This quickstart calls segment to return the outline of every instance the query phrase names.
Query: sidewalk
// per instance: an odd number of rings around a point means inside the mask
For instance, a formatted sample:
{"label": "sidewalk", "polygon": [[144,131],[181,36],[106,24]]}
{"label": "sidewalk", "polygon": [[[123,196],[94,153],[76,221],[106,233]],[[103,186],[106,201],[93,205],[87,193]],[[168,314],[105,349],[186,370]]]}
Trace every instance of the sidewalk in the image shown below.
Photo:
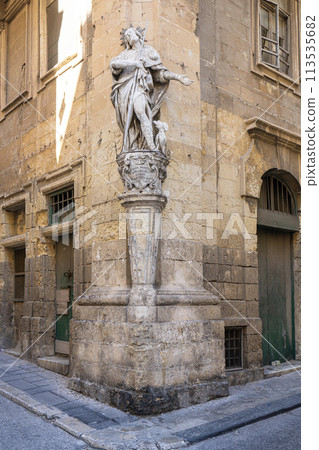
{"label": "sidewalk", "polygon": [[0,351],[0,393],[18,403],[34,413],[43,417],[95,448],[122,450],[130,449],[161,450],[179,449],[218,435],[264,418],[273,416],[300,406],[300,375],[296,371],[287,374],[240,386],[231,387],[229,397],[211,401],[207,403],[155,416],[139,417],[128,414],[75,392],[67,388],[67,378],[39,367],[32,363],[18,359]]}

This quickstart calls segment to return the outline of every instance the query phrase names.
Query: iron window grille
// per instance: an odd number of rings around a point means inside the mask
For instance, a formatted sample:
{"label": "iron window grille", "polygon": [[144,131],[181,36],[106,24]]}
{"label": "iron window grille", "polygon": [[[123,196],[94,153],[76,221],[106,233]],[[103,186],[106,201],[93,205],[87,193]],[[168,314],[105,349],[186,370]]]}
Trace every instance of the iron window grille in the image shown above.
{"label": "iron window grille", "polygon": [[55,224],[65,222],[71,220],[75,217],[74,187],[73,187],[53,193],[49,197],[49,224]]}
{"label": "iron window grille", "polygon": [[260,200],[260,208],[287,214],[294,215],[296,214],[294,199],[292,194],[288,187],[279,179],[271,175],[267,175],[269,176],[264,177],[261,191]]}
{"label": "iron window grille", "polygon": [[243,329],[238,327],[225,327],[225,357],[226,369],[239,369],[243,367]]}
{"label": "iron window grille", "polygon": [[288,30],[289,16],[281,9],[280,9],[278,4],[269,0],[261,0],[260,5],[259,17],[260,27],[260,49],[261,61],[270,66],[287,75],[289,74],[289,41]]}

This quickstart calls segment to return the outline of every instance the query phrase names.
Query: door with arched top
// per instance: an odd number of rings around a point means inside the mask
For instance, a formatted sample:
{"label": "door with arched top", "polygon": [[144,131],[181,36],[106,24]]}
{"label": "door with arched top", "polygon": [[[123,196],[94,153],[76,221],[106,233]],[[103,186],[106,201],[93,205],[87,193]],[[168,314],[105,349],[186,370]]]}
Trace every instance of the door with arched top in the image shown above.
{"label": "door with arched top", "polygon": [[293,270],[293,256],[292,237],[293,233],[299,230],[299,220],[296,214],[296,206],[293,194],[287,183],[279,175],[267,174],[263,179],[258,210],[258,239],[259,293],[259,308],[263,326],[263,361],[266,366],[276,360],[282,361],[293,359],[295,354],[294,341],[294,313]]}

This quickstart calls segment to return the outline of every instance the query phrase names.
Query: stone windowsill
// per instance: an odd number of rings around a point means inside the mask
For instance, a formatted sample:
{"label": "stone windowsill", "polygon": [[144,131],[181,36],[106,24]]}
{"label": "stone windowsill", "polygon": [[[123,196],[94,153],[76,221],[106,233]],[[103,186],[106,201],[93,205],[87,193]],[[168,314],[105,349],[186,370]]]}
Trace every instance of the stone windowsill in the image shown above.
{"label": "stone windowsill", "polygon": [[63,222],[58,224],[49,225],[41,228],[41,231],[43,235],[47,237],[56,236],[60,236],[63,234],[69,234],[73,232],[73,226],[76,220],[75,218],[67,222]]}
{"label": "stone windowsill", "polygon": [[26,234],[22,234],[20,235],[16,235],[1,239],[0,243],[3,247],[8,248],[12,248],[20,246],[25,245],[26,238]]}

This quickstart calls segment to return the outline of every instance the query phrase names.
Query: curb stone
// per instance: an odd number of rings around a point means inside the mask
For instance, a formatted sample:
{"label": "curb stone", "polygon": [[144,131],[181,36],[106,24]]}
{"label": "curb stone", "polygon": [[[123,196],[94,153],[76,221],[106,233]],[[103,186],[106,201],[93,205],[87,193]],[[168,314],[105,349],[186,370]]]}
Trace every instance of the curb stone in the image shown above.
{"label": "curb stone", "polygon": [[84,437],[84,433],[88,433],[88,432],[92,431],[92,428],[75,418],[71,417],[67,415],[64,415],[59,418],[56,419],[54,423],[61,428],[74,436],[83,440],[85,440]]}
{"label": "curb stone", "polygon": [[[0,394],[9,399],[22,406],[31,412],[41,417],[46,419],[52,423],[75,437],[83,440],[87,443],[82,435],[95,430],[78,420],[65,414],[57,408],[48,406],[41,404],[28,395],[24,392],[17,389],[2,381],[0,383]],[[97,448],[101,448],[101,442],[96,441],[94,446]]]}
{"label": "curb stone", "polygon": [[190,428],[184,431],[175,433],[175,435],[180,437],[188,442],[188,444],[194,444],[240,428],[259,421],[264,420],[297,408],[301,407],[301,395],[297,394],[285,398],[261,405],[239,412],[232,414],[222,419],[205,423],[205,424]]}

